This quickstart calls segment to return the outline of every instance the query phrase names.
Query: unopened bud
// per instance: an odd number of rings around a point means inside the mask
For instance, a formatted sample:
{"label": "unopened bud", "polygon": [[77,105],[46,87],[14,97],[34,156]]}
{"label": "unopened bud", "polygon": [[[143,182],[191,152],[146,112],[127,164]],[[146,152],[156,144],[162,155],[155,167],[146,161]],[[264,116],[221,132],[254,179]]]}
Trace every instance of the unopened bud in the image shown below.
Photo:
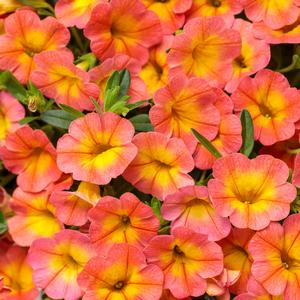
{"label": "unopened bud", "polygon": [[28,101],[28,107],[29,111],[34,112],[36,112],[38,107],[38,99],[39,101],[38,97],[34,96],[29,96]]}

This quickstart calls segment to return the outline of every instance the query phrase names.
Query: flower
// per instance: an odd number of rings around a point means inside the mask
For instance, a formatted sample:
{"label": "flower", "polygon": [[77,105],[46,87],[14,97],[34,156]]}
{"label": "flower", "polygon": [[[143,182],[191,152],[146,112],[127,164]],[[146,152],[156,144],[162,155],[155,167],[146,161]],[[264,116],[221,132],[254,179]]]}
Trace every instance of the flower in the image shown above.
{"label": "flower", "polygon": [[33,59],[36,54],[48,51],[70,51],[65,47],[69,41],[70,37],[68,30],[53,17],[48,17],[42,20],[40,20],[37,14],[30,10],[18,10],[5,19],[5,34],[0,36],[0,69],[10,70],[21,83],[27,83],[31,74],[35,67]]}
{"label": "flower", "polygon": [[253,237],[249,244],[249,250],[253,258],[253,263],[251,271],[255,279],[272,295],[276,296],[283,295],[286,300],[295,299],[295,295],[299,295],[300,291],[298,280],[300,273],[299,262],[300,232],[300,214],[296,214],[288,217],[283,223],[283,225],[273,222],[265,229],[256,233]]}
{"label": "flower", "polygon": [[289,170],[287,166],[284,162],[269,155],[260,155],[251,160],[242,154],[233,154],[216,161],[213,167],[213,175],[215,179],[211,179],[208,183],[208,189],[211,200],[218,214],[224,217],[229,217],[232,224],[239,228],[249,228],[255,230],[261,230],[268,226],[271,221],[278,221],[287,217],[290,210],[290,203],[296,198],[296,190],[294,186],[287,182],[289,174]]}
{"label": "flower", "polygon": [[180,227],[183,226],[197,232],[208,236],[208,240],[214,241],[219,240],[227,236],[231,230],[231,226],[229,220],[218,215],[212,205],[208,197],[208,192],[206,187],[202,186],[188,186],[180,189],[174,194],[167,196],[161,208],[161,212],[164,219],[172,221],[172,228]]}
{"label": "flower", "polygon": [[53,98],[58,104],[65,104],[81,111],[84,110],[93,110],[94,106],[90,98],[91,97],[97,99],[99,94],[99,90],[96,84],[90,82],[90,77],[88,73],[76,67],[73,63],[73,56],[68,53],[60,53],[56,51],[49,51],[36,55],[34,59],[36,66],[35,70],[33,71],[30,79],[40,90],[43,94],[49,98]]}
{"label": "flower", "polygon": [[131,142],[134,133],[134,129],[131,122],[113,113],[108,112],[101,115],[94,113],[90,113],[72,122],[69,128],[69,133],[60,138],[57,145],[57,161],[60,169],[67,173],[73,173],[74,180],[80,180],[100,185],[108,184],[111,179],[116,177],[122,174],[126,168],[136,155],[137,149]]}
{"label": "flower", "polygon": [[178,298],[182,298],[190,296],[199,296],[204,294],[207,286],[206,279],[219,275],[223,269],[223,255],[221,249],[216,243],[208,241],[206,236],[195,232],[184,227],[178,227],[173,230],[171,235],[162,235],[154,237],[144,251],[148,262],[155,264],[163,270],[165,277],[164,288],[169,289],[174,296]]}
{"label": "flower", "polygon": [[199,78],[194,78],[188,79],[183,75],[179,75],[172,78],[169,84],[165,87],[157,91],[154,96],[154,104],[149,113],[150,120],[154,127],[155,131],[163,133],[169,137],[179,137],[184,141],[191,153],[193,153],[197,143],[197,141],[192,134],[191,128],[193,128],[210,140],[216,136],[220,120],[219,112],[213,104],[215,101],[215,95],[211,87],[203,80]]}
{"label": "flower", "polygon": [[78,278],[78,282],[85,292],[82,300],[111,299],[138,300],[159,300],[162,292],[163,278],[162,271],[156,266],[152,264],[147,264],[146,259],[142,251],[132,245],[124,244],[115,244],[111,249],[107,256],[98,256],[90,260]]}
{"label": "flower", "polygon": [[17,179],[17,183],[23,191],[32,192],[39,192],[46,188],[49,184],[54,182],[59,179],[62,173],[58,168],[56,164],[56,153],[55,149],[44,132],[41,130],[34,130],[28,126],[25,126],[12,133],[7,136],[5,146],[0,148],[0,156],[3,161],[5,167],[11,172],[18,175]]}
{"label": "flower", "polygon": [[16,131],[20,126],[19,121],[25,117],[25,112],[24,108],[17,100],[8,93],[4,91],[0,91],[0,144],[4,142],[6,138],[7,134]]}
{"label": "flower", "polygon": [[138,133],[133,139],[133,143],[138,147],[138,154],[123,174],[124,178],[138,189],[145,193],[149,193],[163,200],[169,195],[177,191],[177,189],[184,186],[191,185],[194,183],[193,179],[186,173],[190,172],[194,167],[194,163],[191,155],[182,140],[175,138],[169,138],[161,133],[153,132],[148,132],[146,133]]}
{"label": "flower", "polygon": [[248,110],[253,120],[255,139],[260,141],[264,145],[271,145],[277,142],[289,139],[295,134],[295,124],[300,118],[300,112],[299,91],[295,88],[291,88],[287,79],[280,73],[265,69],[258,72],[254,78],[247,77],[242,80],[237,89],[232,95],[232,99],[234,103],[235,110],[239,112],[244,109]]}
{"label": "flower", "polygon": [[213,86],[222,88],[232,75],[232,63],[234,59],[240,55],[241,41],[239,33],[232,29],[226,28],[222,17],[209,17],[207,18],[195,18],[189,21],[184,27],[183,33],[175,36],[173,45],[168,55],[168,61],[170,69],[170,77],[182,73],[190,77],[199,77],[208,81]]}
{"label": "flower", "polygon": [[83,293],[77,282],[77,277],[87,263],[95,254],[91,246],[88,238],[83,234],[77,231],[71,230],[63,230],[51,238],[44,238],[35,240],[30,247],[28,257],[28,261],[33,270],[33,280],[36,286],[43,289],[48,296],[55,299],[75,300],[81,297]]}
{"label": "flower", "polygon": [[161,42],[162,36],[160,22],[157,16],[152,12],[148,11],[142,3],[138,0],[113,0],[108,3],[102,3],[96,6],[92,12],[91,17],[84,30],[85,36],[91,40],[91,49],[101,61],[120,53],[126,54],[137,59],[143,64],[147,62],[149,54],[147,49]]}
{"label": "flower", "polygon": [[15,213],[15,215],[8,219],[8,224],[9,232],[15,242],[21,246],[30,246],[35,239],[43,237],[52,237],[56,233],[63,229],[63,225],[55,216],[56,212],[54,207],[49,201],[49,193],[45,191],[37,193],[30,193],[22,191],[19,187],[14,192],[10,201],[11,207]]}

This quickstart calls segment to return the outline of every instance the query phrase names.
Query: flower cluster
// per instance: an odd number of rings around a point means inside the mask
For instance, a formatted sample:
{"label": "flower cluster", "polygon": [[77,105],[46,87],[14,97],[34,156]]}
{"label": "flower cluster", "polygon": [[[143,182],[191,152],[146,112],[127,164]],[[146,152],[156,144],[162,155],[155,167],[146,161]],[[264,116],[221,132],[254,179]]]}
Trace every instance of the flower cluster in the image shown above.
{"label": "flower cluster", "polygon": [[29,1],[7,0],[0,4],[0,300],[64,299],[69,300],[189,300],[193,299],[246,300],[300,300],[300,109],[300,46],[300,0],[85,0]]}

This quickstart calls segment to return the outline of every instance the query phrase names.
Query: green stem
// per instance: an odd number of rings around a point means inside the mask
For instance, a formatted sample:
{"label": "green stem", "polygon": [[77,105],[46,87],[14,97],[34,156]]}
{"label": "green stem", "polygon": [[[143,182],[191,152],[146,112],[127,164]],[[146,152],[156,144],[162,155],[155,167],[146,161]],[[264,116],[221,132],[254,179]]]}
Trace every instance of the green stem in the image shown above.
{"label": "green stem", "polygon": [[71,27],[71,33],[77,44],[82,54],[83,52],[84,54],[84,50],[85,48],[82,41],[80,36],[76,28],[75,27]]}

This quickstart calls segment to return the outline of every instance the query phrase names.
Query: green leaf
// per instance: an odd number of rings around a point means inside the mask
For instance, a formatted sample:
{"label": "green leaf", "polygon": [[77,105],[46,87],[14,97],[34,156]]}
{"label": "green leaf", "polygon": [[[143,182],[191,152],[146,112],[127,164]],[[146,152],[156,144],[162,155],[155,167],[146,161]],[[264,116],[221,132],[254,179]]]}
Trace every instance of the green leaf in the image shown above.
{"label": "green leaf", "polygon": [[70,124],[73,120],[77,119],[74,115],[62,110],[49,110],[43,113],[42,113],[40,117],[42,121],[51,125],[57,127],[65,129],[69,129],[68,128]]}
{"label": "green leaf", "polygon": [[240,118],[242,126],[242,138],[243,142],[241,147],[240,152],[245,155],[248,156],[250,155],[253,149],[254,145],[254,133],[253,122],[250,114],[247,110],[243,110],[241,113]]}
{"label": "green leaf", "polygon": [[81,112],[67,105],[63,104],[59,104],[59,107],[66,112],[70,113],[71,114],[75,117],[77,118],[82,117],[85,115]]}
{"label": "green leaf", "polygon": [[211,153],[214,157],[219,158],[222,156],[220,152],[202,135],[194,129],[191,129],[191,130],[193,134],[200,143]]}
{"label": "green leaf", "polygon": [[133,110],[141,106],[149,103],[149,101],[147,100],[141,100],[143,101],[139,101],[131,104],[127,104],[127,107],[129,110]]}
{"label": "green leaf", "polygon": [[37,9],[43,8],[48,9],[52,12],[54,12],[54,10],[52,6],[44,0],[18,0],[18,2],[27,6],[30,6]]}
{"label": "green leaf", "polygon": [[108,79],[106,83],[105,92],[108,90],[109,90],[115,87],[115,86],[119,86],[120,80],[120,75],[118,71],[114,71],[110,77]]}
{"label": "green leaf", "polygon": [[28,116],[30,117],[26,117],[20,120],[19,123],[21,125],[23,125],[31,123],[31,122],[39,119],[41,117],[37,116]]}
{"label": "green leaf", "polygon": [[99,114],[102,114],[102,110],[99,104],[96,99],[91,96],[90,95],[90,99],[93,103],[96,110]]}
{"label": "green leaf", "polygon": [[22,103],[27,105],[28,101],[28,93],[27,91],[17,79],[13,76],[11,72],[7,71],[1,71],[0,74],[0,90],[3,89],[7,90],[9,92]]}
{"label": "green leaf", "polygon": [[148,115],[146,114],[141,114],[136,116],[135,116],[129,119],[132,123],[136,131],[143,132],[153,131],[154,129],[151,123]]}
{"label": "green leaf", "polygon": [[155,197],[154,196],[151,200],[151,204],[150,205],[155,215],[156,215],[160,222],[161,227],[169,223],[167,222],[169,221],[164,220],[161,214],[161,204],[160,200]]}
{"label": "green leaf", "polygon": [[0,210],[0,235],[6,232],[7,230],[7,223],[4,216],[2,212]]}
{"label": "green leaf", "polygon": [[130,85],[131,81],[131,77],[130,72],[126,69],[125,69],[120,72],[120,88],[119,97],[120,97],[124,96],[128,94],[128,92]]}

